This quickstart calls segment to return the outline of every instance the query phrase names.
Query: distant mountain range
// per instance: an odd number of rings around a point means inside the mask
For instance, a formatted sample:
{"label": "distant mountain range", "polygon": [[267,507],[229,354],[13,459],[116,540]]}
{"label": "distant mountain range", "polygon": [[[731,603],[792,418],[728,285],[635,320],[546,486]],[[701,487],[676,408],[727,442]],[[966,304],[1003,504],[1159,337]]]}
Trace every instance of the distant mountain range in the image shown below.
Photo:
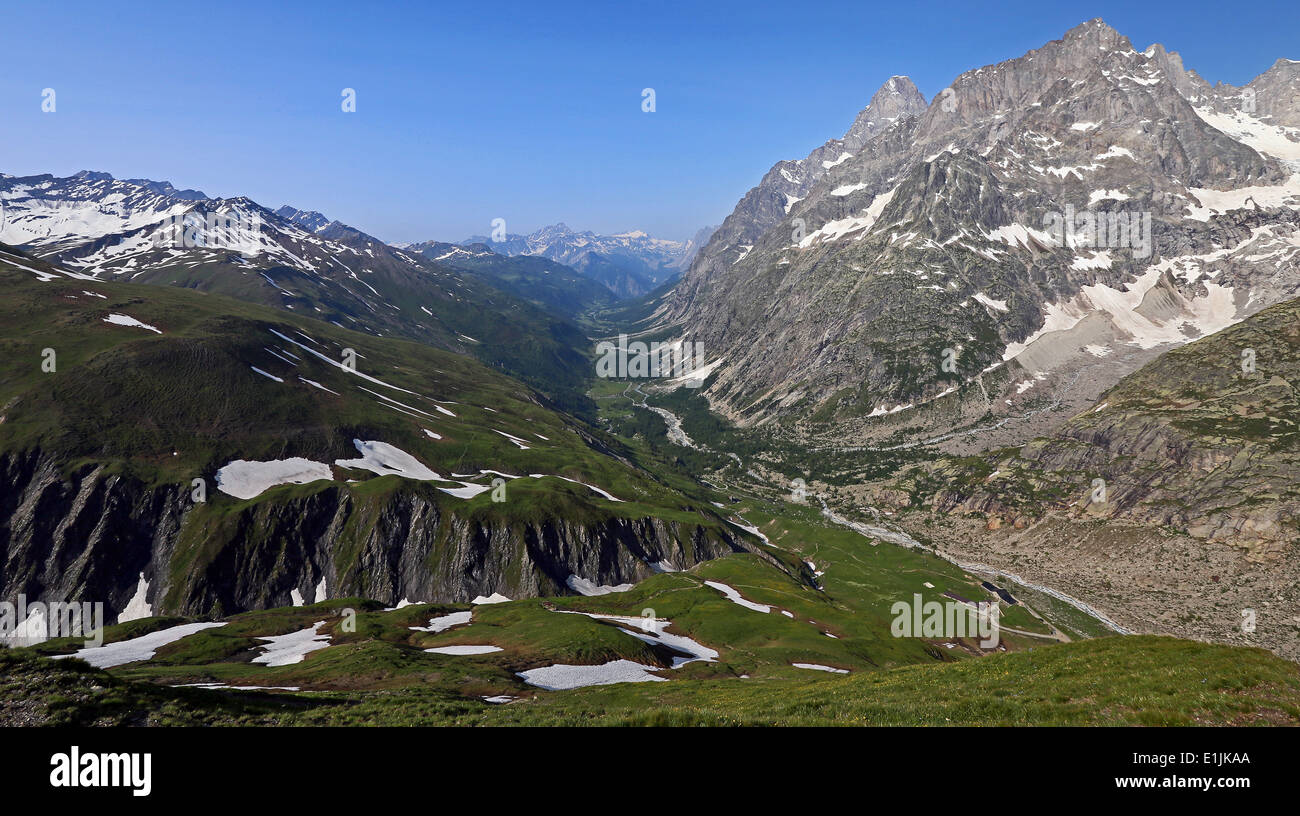
{"label": "distant mountain range", "polygon": [[529,235],[507,234],[504,241],[493,241],[489,236],[477,235],[458,243],[462,246],[482,245],[499,254],[510,256],[539,256],[561,263],[602,284],[621,299],[639,297],[678,277],[689,265],[714,231],[713,227],[702,228],[690,241],[682,242],[654,238],[639,230],[615,235],[599,235],[590,231],[577,232],[560,223],[540,229]]}

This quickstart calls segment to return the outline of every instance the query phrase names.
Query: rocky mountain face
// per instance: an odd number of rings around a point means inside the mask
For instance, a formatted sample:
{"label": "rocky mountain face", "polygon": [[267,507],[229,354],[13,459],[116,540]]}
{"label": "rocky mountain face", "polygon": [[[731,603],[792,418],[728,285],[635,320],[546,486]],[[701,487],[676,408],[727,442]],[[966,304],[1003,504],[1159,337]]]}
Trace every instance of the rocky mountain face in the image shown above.
{"label": "rocky mountain face", "polygon": [[561,223],[542,228],[529,235],[508,234],[503,241],[494,241],[488,236],[474,236],[459,243],[463,246],[481,244],[500,254],[511,256],[529,255],[544,257],[566,266],[604,285],[619,298],[632,298],[646,294],[680,275],[682,270],[699,249],[700,232],[693,241],[681,242],[654,238],[639,230],[610,236],[599,235],[590,231],[577,232]]}
{"label": "rocky mountain face", "polygon": [[[955,553],[1053,580],[1122,613],[1141,630],[1262,643],[1294,658],[1300,655],[1300,418],[1300,299],[1266,309],[1227,329],[1164,354],[1107,390],[1095,405],[1068,420],[1052,434],[1015,448],[917,466],[860,494],[858,498],[900,516]],[[1259,618],[1258,639],[1242,638],[1241,610],[1255,609]]]}
{"label": "rocky mountain face", "polygon": [[450,511],[434,490],[410,485],[374,497],[337,485],[302,496],[278,496],[215,513],[193,502],[187,485],[156,487],[96,465],[65,474],[60,462],[32,451],[26,455],[0,454],[0,478],[7,489],[0,505],[1,598],[11,599],[22,593],[30,600],[102,599],[112,620],[139,594],[141,575],[147,586],[141,599],[156,613],[200,616],[291,605],[296,599],[363,597],[394,605],[404,599],[433,603],[464,602],[494,593],[516,598],[573,594],[567,579],[576,574],[597,585],[613,586],[648,579],[663,562],[680,569],[752,546],[722,525],[669,523],[654,516],[519,520]]}
{"label": "rocky mountain face", "polygon": [[112,620],[129,607],[159,614],[209,615],[358,595],[383,601],[465,602],[496,593],[517,597],[570,593],[573,575],[594,586],[624,584],[734,551],[761,551],[754,538],[727,522],[707,501],[681,493],[632,463],[615,442],[549,406],[537,392],[469,358],[406,341],[373,337],[219,295],[94,279],[0,246],[0,339],[9,353],[0,357],[0,599],[103,601]]}
{"label": "rocky mountain face", "polygon": [[[1042,431],[1052,415],[1089,405],[1097,394],[1164,350],[1218,331],[1269,305],[1300,294],[1300,130],[1294,127],[1297,63],[1282,59],[1252,83],[1254,107],[1239,105],[1243,89],[1208,85],[1158,45],[1139,52],[1120,34],[1096,19],[1019,58],[963,73],[926,106],[909,83],[891,79],[838,147],[775,168],[743,199],[683,277],[659,315],[659,327],[686,333],[723,361],[704,392],[714,409],[745,425],[776,423],[812,440],[910,443],[959,431],[997,430],[984,443],[1012,444]],[[872,112],[889,90],[890,108]]]}
{"label": "rocky mountain face", "polygon": [[709,242],[713,235],[718,229],[718,225],[711,225],[701,228],[686,244],[681,255],[675,263],[679,275],[690,267],[696,257]]}
{"label": "rocky mountain face", "polygon": [[700,251],[677,289],[679,302],[685,303],[696,297],[692,287],[707,279],[723,275],[741,257],[747,254],[767,231],[783,221],[797,203],[805,198],[815,183],[836,167],[852,158],[852,154],[894,124],[919,115],[927,108],[924,98],[908,77],[896,76],[890,78],[875,94],[866,108],[859,113],[845,135],[839,139],[831,139],[803,159],[779,161],[764,176],[758,185],[747,192],[727,219],[712,233],[711,238]]}
{"label": "rocky mountain face", "polygon": [[588,345],[585,335],[571,322],[491,284],[485,278],[388,245],[356,229],[318,214],[284,207],[274,212],[247,198],[211,199],[196,191],[176,191],[168,182],[119,181],[104,173],[82,172],[69,178],[0,176],[0,198],[4,215],[0,240],[90,279],[171,285],[223,294],[309,316],[376,336],[399,336],[469,355],[526,379],[572,409],[581,411],[581,383]]}
{"label": "rocky mountain face", "polygon": [[329,228],[331,224],[338,224],[339,222],[331,220],[319,212],[298,210],[286,204],[275,211],[276,215],[288,221],[303,227],[315,234],[319,234]]}

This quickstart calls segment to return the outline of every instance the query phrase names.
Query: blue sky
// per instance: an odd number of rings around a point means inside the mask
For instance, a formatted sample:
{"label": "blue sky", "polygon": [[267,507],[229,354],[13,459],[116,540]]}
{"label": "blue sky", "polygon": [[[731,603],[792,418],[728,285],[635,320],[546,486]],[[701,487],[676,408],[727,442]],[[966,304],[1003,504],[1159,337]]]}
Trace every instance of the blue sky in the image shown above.
{"label": "blue sky", "polygon": [[[638,228],[662,237],[685,238],[705,223],[717,223],[776,160],[797,157],[842,132],[890,74],[908,74],[929,99],[966,70],[1019,55],[1098,15],[1142,48],[1159,41],[1208,79],[1242,85],[1281,57],[1300,58],[1300,4],[1144,3],[1004,3],[722,2],[716,3],[562,2],[141,4],[125,9],[101,2],[9,4],[0,85],[0,169],[10,175],[102,169],[119,177],[150,177],[221,196],[247,195],[266,205],[315,209],[390,241],[451,240],[489,231],[492,218],[505,218],[510,232],[527,232],[554,221],[606,233]],[[357,90],[357,112],[340,111],[342,88]],[[641,112],[642,88],[656,89],[656,112]],[[41,113],[43,88],[55,89],[57,112]]]}

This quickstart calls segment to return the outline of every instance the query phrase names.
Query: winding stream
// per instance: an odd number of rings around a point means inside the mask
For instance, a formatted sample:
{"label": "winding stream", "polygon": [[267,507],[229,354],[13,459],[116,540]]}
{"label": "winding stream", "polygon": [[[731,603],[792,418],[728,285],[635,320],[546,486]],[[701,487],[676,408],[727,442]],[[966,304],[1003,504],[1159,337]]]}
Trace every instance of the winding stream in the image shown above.
{"label": "winding stream", "polygon": [[[667,426],[667,435],[670,443],[698,449],[699,448],[684,430],[680,418],[668,410],[654,406],[650,406],[645,402],[648,397],[640,388],[639,384],[630,384],[623,394],[631,400],[633,405],[654,412],[663,418]],[[642,397],[642,401],[638,403],[630,395],[633,390]]]}

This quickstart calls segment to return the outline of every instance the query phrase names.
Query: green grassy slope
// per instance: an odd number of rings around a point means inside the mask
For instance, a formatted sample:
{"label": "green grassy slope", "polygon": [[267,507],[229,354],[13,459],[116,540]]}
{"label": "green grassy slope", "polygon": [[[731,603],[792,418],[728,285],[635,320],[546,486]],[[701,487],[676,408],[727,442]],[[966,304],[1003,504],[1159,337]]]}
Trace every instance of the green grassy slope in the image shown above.
{"label": "green grassy slope", "polygon": [[[740,553],[702,563],[688,571],[659,574],[621,592],[594,597],[561,597],[485,605],[414,605],[390,611],[362,599],[333,600],[307,607],[250,612],[228,617],[226,626],[194,634],[161,648],[153,659],[112,669],[115,676],[172,685],[206,682],[365,692],[435,689],[472,699],[490,695],[527,696],[539,693],[516,673],[552,664],[593,665],[621,659],[663,669],[661,676],[675,684],[711,679],[804,680],[813,672],[793,664],[808,663],[845,669],[857,675],[905,666],[957,663],[991,652],[1037,648],[1056,642],[1053,627],[1022,606],[1004,606],[1000,645],[981,650],[977,637],[893,637],[891,626],[895,601],[943,601],[947,592],[973,600],[992,600],[978,579],[926,553],[883,544],[830,524],[808,507],[759,507],[747,502],[737,508],[771,540],[763,556]],[[671,668],[673,653],[628,634],[609,622],[568,612],[658,618],[665,632],[686,636],[717,652],[716,660]],[[320,620],[331,644],[296,664],[272,668],[250,662],[257,653],[258,638],[298,631]],[[438,633],[412,629],[453,611],[473,611],[469,622]],[[456,645],[492,645],[500,650],[486,655],[456,656],[425,653],[423,649]],[[150,628],[142,621],[108,628],[107,642],[138,636]],[[749,602],[770,607],[765,613],[736,603],[706,581],[733,587]],[[70,652],[80,644],[64,639],[35,647],[41,653]]]}
{"label": "green grassy slope", "polygon": [[122,680],[72,661],[61,663],[0,650],[0,723],[15,724],[575,725],[1300,725],[1300,669],[1266,652],[1146,636],[1089,641],[953,664],[901,668],[858,676],[768,680],[725,679],[620,685],[546,694],[498,706],[427,688],[359,694],[344,692],[320,694],[227,692],[164,688]]}

